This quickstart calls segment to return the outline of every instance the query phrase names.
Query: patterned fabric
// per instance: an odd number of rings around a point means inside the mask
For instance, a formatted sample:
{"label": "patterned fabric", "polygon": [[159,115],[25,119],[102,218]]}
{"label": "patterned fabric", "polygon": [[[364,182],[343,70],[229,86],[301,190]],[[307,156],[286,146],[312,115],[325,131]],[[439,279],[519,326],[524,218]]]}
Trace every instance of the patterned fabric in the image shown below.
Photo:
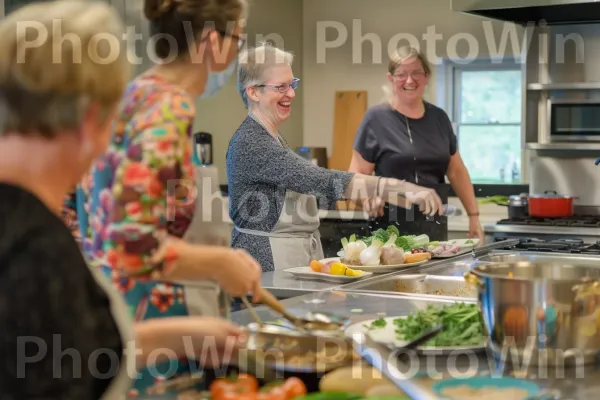
{"label": "patterned fabric", "polygon": [[66,195],[62,211],[62,216],[63,220],[77,242],[81,245],[81,236],[77,217],[76,206],[76,192],[73,192]]}
{"label": "patterned fabric", "polygon": [[[167,190],[177,178],[193,182],[194,167],[192,163],[191,127],[195,113],[193,98],[179,88],[157,77],[145,75],[136,79],[128,86],[115,120],[112,140],[103,156],[93,167],[89,177],[78,190],[78,205],[81,230],[88,234],[83,249],[89,259],[111,277],[114,285],[124,294],[135,320],[188,315],[183,286],[150,280],[149,274],[136,279],[126,278],[118,267],[130,272],[147,272],[153,265],[149,259],[168,235],[182,237],[193,217],[193,204],[176,203],[174,196],[168,196]],[[135,385],[135,392],[145,391],[157,380],[173,377],[188,370],[187,362],[166,364],[142,371]]]}

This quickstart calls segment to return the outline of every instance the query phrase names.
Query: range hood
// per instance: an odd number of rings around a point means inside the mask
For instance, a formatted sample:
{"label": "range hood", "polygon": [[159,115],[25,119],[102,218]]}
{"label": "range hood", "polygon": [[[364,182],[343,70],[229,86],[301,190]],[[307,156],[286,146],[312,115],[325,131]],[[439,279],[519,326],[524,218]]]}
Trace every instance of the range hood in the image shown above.
{"label": "range hood", "polygon": [[533,23],[539,24],[541,20],[547,25],[566,25],[600,23],[600,1],[596,0],[451,0],[451,10],[487,18],[515,23],[522,25]]}

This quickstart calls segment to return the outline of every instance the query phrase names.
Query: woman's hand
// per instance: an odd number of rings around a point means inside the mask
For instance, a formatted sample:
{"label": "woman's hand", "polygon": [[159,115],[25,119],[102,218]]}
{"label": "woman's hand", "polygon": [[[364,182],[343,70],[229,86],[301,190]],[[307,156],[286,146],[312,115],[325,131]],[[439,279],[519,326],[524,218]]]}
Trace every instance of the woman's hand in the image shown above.
{"label": "woman's hand", "polygon": [[383,217],[384,213],[384,209],[385,203],[380,197],[376,197],[372,198],[367,198],[362,200],[362,206],[363,210],[367,212],[370,217]]}
{"label": "woman's hand", "polygon": [[416,204],[421,212],[427,215],[443,214],[443,206],[440,198],[434,189],[423,187],[409,183],[405,183],[406,187],[406,191],[404,195],[409,204]]}
{"label": "woman's hand", "polygon": [[246,251],[238,249],[226,249],[220,262],[215,267],[215,278],[221,287],[230,295],[236,297],[245,296],[252,292],[253,296],[252,302],[256,303],[260,300],[259,295],[261,284],[262,269],[256,260],[249,255]]}
{"label": "woman's hand", "polygon": [[476,216],[471,216],[473,217],[469,217],[469,232],[468,236],[471,238],[476,238],[480,239],[480,245],[484,243],[485,237],[485,235],[481,225],[478,217]]}
{"label": "woman's hand", "polygon": [[205,366],[216,366],[229,363],[237,357],[239,349],[243,347],[246,339],[243,329],[227,320],[214,317],[170,317],[158,319],[153,319],[137,323],[135,327],[136,335],[136,350],[138,366],[160,363],[172,359],[186,358],[199,360]]}

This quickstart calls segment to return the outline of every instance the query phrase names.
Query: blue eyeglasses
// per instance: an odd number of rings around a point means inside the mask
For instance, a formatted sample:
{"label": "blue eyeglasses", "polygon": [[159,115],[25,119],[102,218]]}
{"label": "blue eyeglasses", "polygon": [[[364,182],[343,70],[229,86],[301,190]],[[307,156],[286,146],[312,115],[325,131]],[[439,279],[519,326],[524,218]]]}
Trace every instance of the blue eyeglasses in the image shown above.
{"label": "blue eyeglasses", "polygon": [[291,83],[284,83],[279,85],[267,84],[256,85],[256,87],[269,87],[277,89],[280,93],[286,93],[288,92],[290,88],[295,89],[296,89],[299,83],[300,79],[295,77]]}

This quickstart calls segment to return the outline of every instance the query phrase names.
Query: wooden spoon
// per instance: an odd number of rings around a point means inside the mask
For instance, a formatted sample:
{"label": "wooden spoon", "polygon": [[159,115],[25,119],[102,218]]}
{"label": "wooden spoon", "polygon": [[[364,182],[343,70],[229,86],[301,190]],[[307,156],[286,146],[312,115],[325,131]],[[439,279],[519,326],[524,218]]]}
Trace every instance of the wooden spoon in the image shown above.
{"label": "wooden spoon", "polygon": [[277,298],[271,293],[268,290],[261,287],[260,290],[260,301],[267,306],[280,314],[289,321],[296,326],[302,327],[303,321],[295,316],[289,313]]}

